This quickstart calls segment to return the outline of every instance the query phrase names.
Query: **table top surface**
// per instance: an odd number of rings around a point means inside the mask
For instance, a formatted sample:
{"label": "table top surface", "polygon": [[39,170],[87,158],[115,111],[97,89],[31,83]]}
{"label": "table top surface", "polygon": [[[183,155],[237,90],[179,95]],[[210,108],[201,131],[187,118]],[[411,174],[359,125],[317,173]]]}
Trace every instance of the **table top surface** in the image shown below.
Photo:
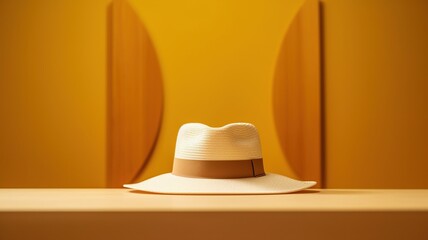
{"label": "table top surface", "polygon": [[91,189],[0,189],[0,212],[44,212],[57,211],[66,212],[70,211],[99,212],[197,212],[223,211],[227,212],[232,211],[267,212],[328,211],[428,211],[428,190],[394,190],[344,189],[313,189],[291,194],[265,195],[172,195],[152,194],[126,189]]}

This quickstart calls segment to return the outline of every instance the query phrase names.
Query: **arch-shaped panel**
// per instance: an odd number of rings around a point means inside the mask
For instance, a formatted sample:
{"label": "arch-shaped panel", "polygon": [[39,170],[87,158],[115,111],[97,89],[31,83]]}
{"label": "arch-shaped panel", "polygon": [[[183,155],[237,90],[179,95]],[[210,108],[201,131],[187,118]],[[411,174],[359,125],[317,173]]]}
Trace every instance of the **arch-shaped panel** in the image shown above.
{"label": "arch-shaped panel", "polygon": [[109,121],[109,152],[107,181],[108,187],[120,187],[125,183],[134,181],[146,164],[154,148],[161,126],[163,98],[162,77],[158,58],[149,34],[141,20],[126,0],[116,0],[111,4],[110,15],[110,58]]}
{"label": "arch-shaped panel", "polygon": [[273,86],[273,100],[274,116],[276,128],[282,150],[290,166],[299,178],[315,180],[321,185],[321,101],[320,74],[320,44],[319,21],[319,3],[315,0],[306,0],[290,25],[284,37],[280,51],[277,60]]}

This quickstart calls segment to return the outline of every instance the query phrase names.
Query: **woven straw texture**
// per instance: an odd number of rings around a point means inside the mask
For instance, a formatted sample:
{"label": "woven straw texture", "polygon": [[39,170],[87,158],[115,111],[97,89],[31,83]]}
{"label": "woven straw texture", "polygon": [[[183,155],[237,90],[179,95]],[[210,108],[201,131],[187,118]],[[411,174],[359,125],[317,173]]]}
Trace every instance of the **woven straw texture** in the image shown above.
{"label": "woven straw texture", "polygon": [[198,123],[190,123],[182,126],[179,131],[177,138],[175,153],[175,157],[183,159],[194,160],[244,160],[261,158],[262,156],[260,141],[257,130],[252,124],[246,123],[235,123],[226,125],[218,128],[214,128]]}
{"label": "woven straw texture", "polygon": [[[190,123],[182,126],[179,131],[176,144],[175,158],[199,161],[216,160],[220,161],[237,160],[245,160],[262,158],[261,148],[259,136],[257,130],[252,124],[246,123],[235,123],[226,125],[218,128],[214,128],[198,123]],[[177,176],[170,173],[166,173],[135,184],[125,184],[124,187],[148,192],[168,194],[268,194],[289,193],[305,189],[313,186],[317,183],[313,181],[301,181],[289,178],[278,174],[268,173],[264,176],[227,179],[197,178]]]}

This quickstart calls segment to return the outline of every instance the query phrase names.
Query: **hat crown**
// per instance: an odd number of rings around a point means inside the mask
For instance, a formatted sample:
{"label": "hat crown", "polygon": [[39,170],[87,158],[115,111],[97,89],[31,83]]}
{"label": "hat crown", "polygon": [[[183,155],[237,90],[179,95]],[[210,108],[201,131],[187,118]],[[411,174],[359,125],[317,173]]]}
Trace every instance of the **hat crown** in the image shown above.
{"label": "hat crown", "polygon": [[199,123],[189,123],[182,126],[179,131],[177,138],[175,153],[175,158],[194,160],[217,160],[221,161],[228,160],[245,160],[262,158],[259,135],[255,126],[249,123],[232,123],[221,127],[215,128]]}

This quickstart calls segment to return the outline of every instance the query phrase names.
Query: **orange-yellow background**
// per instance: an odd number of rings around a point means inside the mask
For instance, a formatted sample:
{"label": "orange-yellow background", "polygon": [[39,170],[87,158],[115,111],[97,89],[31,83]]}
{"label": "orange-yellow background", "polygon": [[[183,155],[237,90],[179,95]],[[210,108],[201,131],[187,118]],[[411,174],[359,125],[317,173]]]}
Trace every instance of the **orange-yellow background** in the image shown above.
{"label": "orange-yellow background", "polygon": [[[85,1],[81,0],[9,1],[0,1],[0,187],[105,187],[107,128],[106,124],[107,98],[107,8],[110,0]],[[428,78],[428,17],[425,13],[428,3],[423,1],[400,1],[372,0],[356,1],[322,0],[322,31],[325,133],[324,143],[326,188],[428,188],[428,125]],[[202,15],[210,13],[201,11],[225,2],[221,0],[212,0],[203,5],[185,1],[181,4],[174,4],[174,11],[191,6]],[[260,1],[267,14],[283,1],[268,2]],[[218,46],[205,49],[207,54],[216,52],[216,48],[228,42],[216,42]],[[247,8],[246,11],[254,11],[254,16],[260,17],[260,8]],[[264,35],[260,34],[252,37],[263,39]]]}

